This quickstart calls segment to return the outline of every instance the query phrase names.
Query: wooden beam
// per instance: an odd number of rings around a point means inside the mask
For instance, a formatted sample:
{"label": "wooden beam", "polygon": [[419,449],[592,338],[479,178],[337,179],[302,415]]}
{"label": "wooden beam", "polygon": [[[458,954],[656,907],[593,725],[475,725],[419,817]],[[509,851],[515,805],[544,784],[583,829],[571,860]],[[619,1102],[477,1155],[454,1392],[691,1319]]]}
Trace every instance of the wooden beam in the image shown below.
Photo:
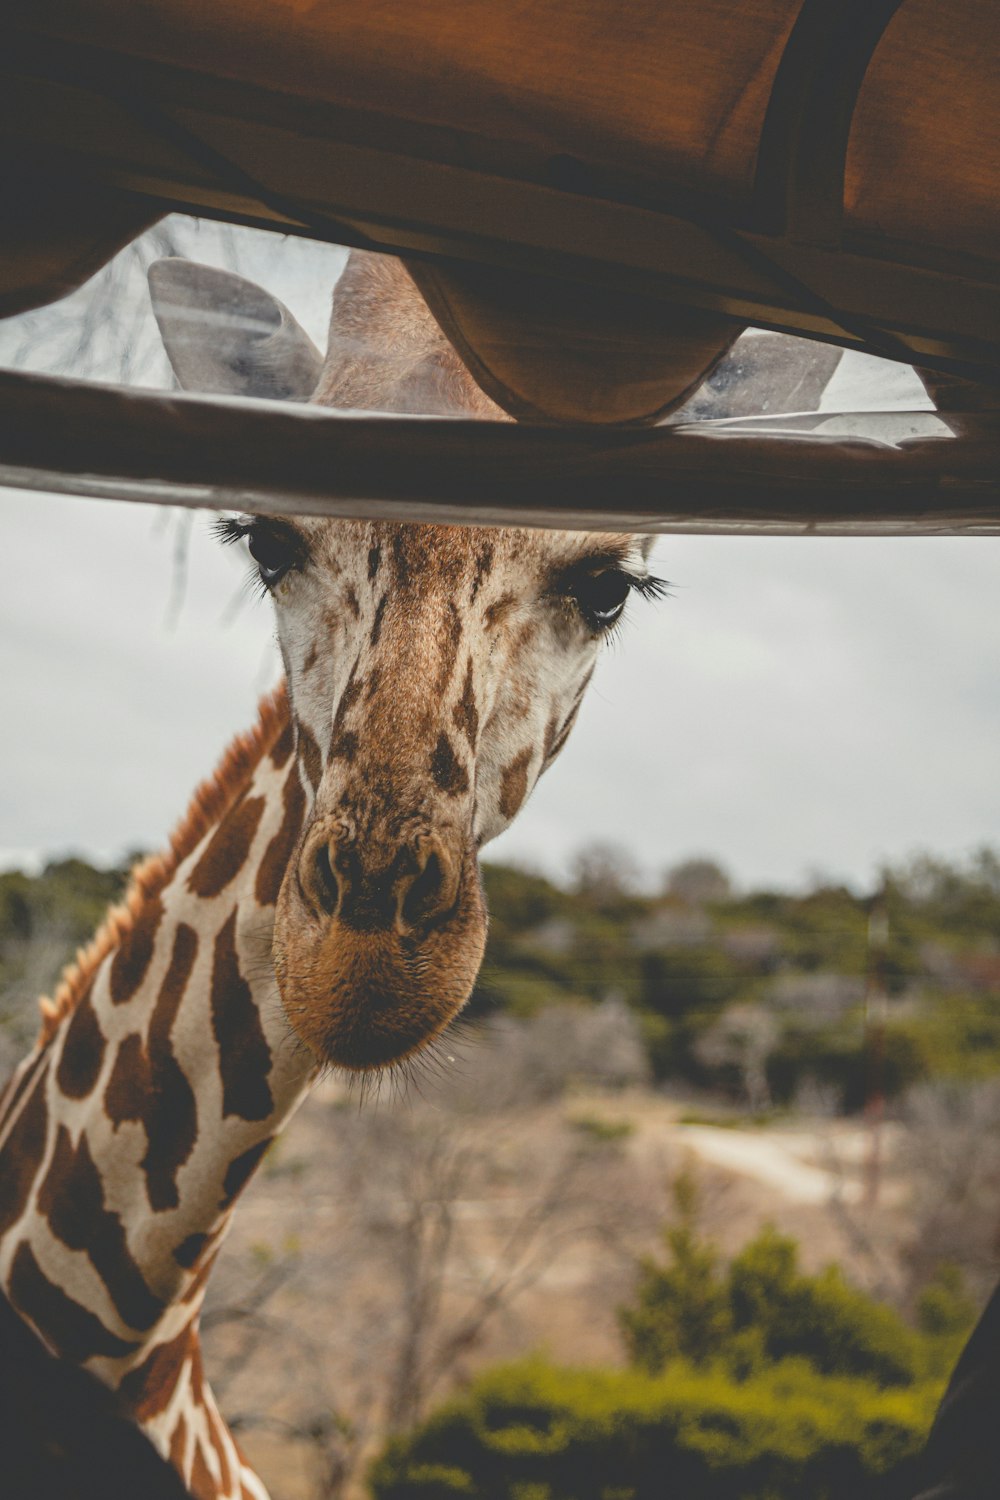
{"label": "wooden beam", "polygon": [[649,429],[545,428],[475,421],[343,415],[320,408],[145,392],[0,371],[0,484],[197,508],[470,524],[554,526],[573,529],[808,534],[1000,534],[1000,412],[820,414],[695,423]]}

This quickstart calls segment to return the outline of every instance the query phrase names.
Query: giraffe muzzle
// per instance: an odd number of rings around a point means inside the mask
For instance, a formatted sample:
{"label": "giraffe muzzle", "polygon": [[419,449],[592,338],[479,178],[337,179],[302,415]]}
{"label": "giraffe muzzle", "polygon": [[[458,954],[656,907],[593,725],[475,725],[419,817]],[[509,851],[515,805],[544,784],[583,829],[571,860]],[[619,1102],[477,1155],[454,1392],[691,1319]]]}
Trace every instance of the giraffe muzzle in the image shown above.
{"label": "giraffe muzzle", "polygon": [[292,1028],[320,1060],[357,1071],[382,1068],[414,1053],[444,1029],[470,997],[485,947],[486,917],[474,848],[455,828],[424,827],[366,860],[348,821],[321,817],[309,828],[285,878],[278,902],[273,956],[283,1005]]}

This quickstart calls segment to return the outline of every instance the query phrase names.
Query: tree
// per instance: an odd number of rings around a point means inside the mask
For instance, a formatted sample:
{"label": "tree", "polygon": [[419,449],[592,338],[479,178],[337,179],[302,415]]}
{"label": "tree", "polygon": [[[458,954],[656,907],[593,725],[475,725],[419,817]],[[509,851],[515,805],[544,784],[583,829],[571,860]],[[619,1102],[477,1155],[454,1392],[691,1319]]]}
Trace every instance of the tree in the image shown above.
{"label": "tree", "polygon": [[700,905],[727,900],[733,892],[730,878],[717,862],[709,858],[701,857],[686,860],[668,870],[663,884],[667,894],[693,905]]}
{"label": "tree", "polygon": [[598,906],[613,906],[635,895],[639,885],[639,869],[633,856],[622,846],[607,842],[596,842],[582,848],[573,860],[571,874],[574,890]]}
{"label": "tree", "polygon": [[911,1300],[916,1298],[942,1262],[960,1267],[976,1294],[984,1297],[995,1281],[997,1245],[1000,1240],[1000,1080],[992,1079],[975,1082],[958,1078],[927,1081],[909,1091],[903,1109],[903,1161],[913,1174],[914,1194],[910,1209],[912,1235],[907,1255]]}
{"label": "tree", "polygon": [[666,1266],[648,1257],[641,1260],[635,1304],[621,1308],[619,1314],[623,1337],[632,1362],[649,1373],[659,1373],[674,1359],[686,1359],[699,1367],[719,1358],[732,1336],[732,1317],[727,1290],[720,1276],[718,1254],[712,1245],[700,1239],[696,1228],[697,1190],[693,1177],[683,1172],[674,1183],[674,1198],[680,1221],[666,1229],[664,1238],[672,1260]]}
{"label": "tree", "polygon": [[734,1069],[739,1078],[746,1106],[752,1114],[761,1114],[771,1109],[772,1101],[767,1074],[767,1062],[779,1038],[779,1027],[775,1015],[764,1006],[756,1004],[731,1005],[711,1027],[697,1038],[694,1048],[697,1059],[711,1070]]}
{"label": "tree", "polygon": [[767,1226],[722,1270],[715,1247],[699,1238],[695,1226],[696,1194],[689,1179],[681,1178],[677,1197],[681,1221],[666,1231],[667,1261],[641,1261],[635,1301],[619,1313],[628,1355],[638,1367],[655,1375],[679,1359],[700,1367],[723,1366],[740,1378],[790,1358],[801,1360],[821,1374],[863,1378],[881,1385],[911,1385],[926,1369],[927,1353],[918,1334],[907,1326],[894,1310],[849,1285],[834,1265],[813,1276],[800,1272],[796,1242]]}

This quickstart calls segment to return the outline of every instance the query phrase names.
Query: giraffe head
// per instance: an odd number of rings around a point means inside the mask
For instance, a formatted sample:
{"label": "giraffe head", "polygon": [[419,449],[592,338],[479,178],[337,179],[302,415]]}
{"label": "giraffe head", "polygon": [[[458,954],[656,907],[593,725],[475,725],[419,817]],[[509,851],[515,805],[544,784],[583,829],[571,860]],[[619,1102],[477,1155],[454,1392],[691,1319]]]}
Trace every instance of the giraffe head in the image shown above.
{"label": "giraffe head", "polygon": [[[221,523],[226,538],[246,540],[262,585],[273,601],[296,731],[297,757],[306,806],[303,831],[283,878],[277,905],[273,957],[283,1004],[291,1026],[319,1059],[357,1070],[377,1068],[407,1056],[443,1030],[470,995],[485,947],[486,915],[477,867],[478,850],[511,822],[539,777],[565,744],[602,644],[634,593],[659,592],[646,567],[649,537],[532,530],[244,517]],[[325,362],[284,307],[240,278],[182,261],[159,262],[150,272],[154,307],[172,363],[182,383],[199,389],[312,400],[329,406],[502,417],[473,382],[434,322],[404,268],[392,259],[354,254],[337,287]]]}

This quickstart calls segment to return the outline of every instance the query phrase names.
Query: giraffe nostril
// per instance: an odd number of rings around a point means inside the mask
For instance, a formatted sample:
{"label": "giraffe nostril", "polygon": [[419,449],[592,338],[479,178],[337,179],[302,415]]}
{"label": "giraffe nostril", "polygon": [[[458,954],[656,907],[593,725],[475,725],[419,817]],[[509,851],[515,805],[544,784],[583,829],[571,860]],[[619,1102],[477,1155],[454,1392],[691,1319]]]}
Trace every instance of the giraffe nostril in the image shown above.
{"label": "giraffe nostril", "polygon": [[444,884],[444,872],[438,854],[431,852],[423,869],[408,888],[403,899],[401,914],[405,922],[410,925],[418,925],[437,912]]}
{"label": "giraffe nostril", "polygon": [[328,844],[322,842],[316,852],[314,861],[317,878],[317,895],[322,906],[327,915],[332,916],[336,912],[340,895],[340,887],[330,861]]}

